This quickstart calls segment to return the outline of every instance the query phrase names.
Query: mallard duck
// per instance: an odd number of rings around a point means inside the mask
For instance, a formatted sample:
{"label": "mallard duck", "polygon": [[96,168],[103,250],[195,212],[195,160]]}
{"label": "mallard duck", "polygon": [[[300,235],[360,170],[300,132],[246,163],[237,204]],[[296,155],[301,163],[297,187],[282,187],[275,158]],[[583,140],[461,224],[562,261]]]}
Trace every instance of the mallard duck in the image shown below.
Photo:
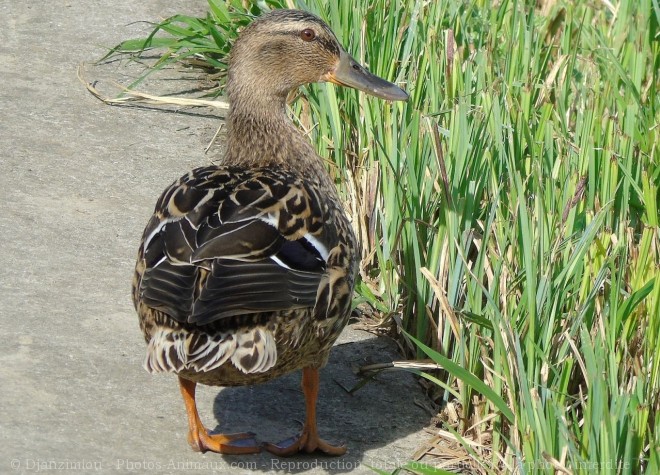
{"label": "mallard duck", "polygon": [[[358,89],[387,100],[407,100],[407,94],[397,86],[371,74],[346,53],[329,27],[313,14],[294,10],[276,10],[257,18],[241,32],[231,51],[226,90],[232,108],[227,118],[227,150],[220,166],[197,168],[173,183],[161,196],[142,236],[133,283],[133,300],[147,345],[145,368],[151,372],[176,372],[189,421],[188,441],[194,450],[233,454],[258,452],[263,448],[279,455],[318,450],[333,455],[343,454],[347,447],[332,445],[319,437],[315,414],[320,368],[326,364],[330,349],[348,320],[358,260],[358,245],[334,185],[321,158],[287,116],[286,100],[289,93],[303,84],[325,81]],[[278,444],[258,444],[253,433],[210,434],[200,420],[195,401],[195,385],[237,386],[259,383],[302,368],[302,387],[306,403],[306,419],[301,433]]]}

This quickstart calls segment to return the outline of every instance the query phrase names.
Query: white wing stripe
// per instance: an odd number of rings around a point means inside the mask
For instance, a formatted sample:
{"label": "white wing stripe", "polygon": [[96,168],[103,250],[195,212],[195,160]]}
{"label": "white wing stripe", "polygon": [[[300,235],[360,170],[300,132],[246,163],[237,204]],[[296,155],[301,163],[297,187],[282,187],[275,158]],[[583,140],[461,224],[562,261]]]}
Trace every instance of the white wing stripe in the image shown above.
{"label": "white wing stripe", "polygon": [[180,216],[175,218],[169,218],[162,221],[159,224],[144,240],[143,248],[146,249],[148,248],[150,243],[155,236],[161,231],[163,227],[172,222],[178,221],[182,219]]}
{"label": "white wing stripe", "polygon": [[327,262],[329,254],[328,249],[316,238],[312,234],[307,234],[302,237],[317,250],[324,260]]}

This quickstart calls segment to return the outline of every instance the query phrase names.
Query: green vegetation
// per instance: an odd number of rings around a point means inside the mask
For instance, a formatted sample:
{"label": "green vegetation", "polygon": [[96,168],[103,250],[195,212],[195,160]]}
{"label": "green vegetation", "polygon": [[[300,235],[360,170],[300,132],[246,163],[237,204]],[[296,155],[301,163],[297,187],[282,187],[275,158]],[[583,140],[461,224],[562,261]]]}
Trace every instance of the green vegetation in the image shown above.
{"label": "green vegetation", "polygon": [[[660,247],[660,0],[581,1],[391,0],[336,2],[327,0],[257,1],[247,13],[258,14],[261,8],[293,6],[317,13],[329,23],[346,49],[376,73],[408,89],[410,102],[387,104],[354,91],[318,84],[306,88],[291,109],[323,156],[329,156],[337,166],[331,166],[363,244],[364,257],[358,289],[359,301],[369,303],[386,318],[400,314],[403,328],[417,344],[417,357],[430,357],[445,369],[428,377],[444,388],[444,403],[459,413],[442,428],[465,440],[464,449],[484,473],[660,473]],[[150,38],[122,43],[112,54],[155,47],[169,47],[158,66],[188,57],[220,70],[237,28],[250,21],[241,1],[209,0],[210,12],[205,20],[179,16],[164,21]],[[420,473],[434,473],[430,467],[409,468]]]}

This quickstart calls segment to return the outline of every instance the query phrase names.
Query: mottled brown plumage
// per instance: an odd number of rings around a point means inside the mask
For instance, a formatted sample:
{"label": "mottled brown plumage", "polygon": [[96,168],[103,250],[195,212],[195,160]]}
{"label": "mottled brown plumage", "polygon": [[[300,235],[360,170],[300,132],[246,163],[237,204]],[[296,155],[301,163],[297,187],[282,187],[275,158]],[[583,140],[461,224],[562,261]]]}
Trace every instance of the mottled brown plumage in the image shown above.
{"label": "mottled brown plumage", "polygon": [[251,434],[209,435],[199,420],[194,401],[195,384],[230,386],[260,383],[298,369],[303,369],[303,386],[307,403],[307,421],[302,435],[282,445],[265,444],[268,449],[283,456],[299,450],[321,450],[331,454],[342,454],[346,448],[332,446],[317,437],[315,415],[318,369],[325,365],[330,349],[348,320],[358,260],[358,246],[336,191],[320,157],[286,115],[286,97],[290,91],[303,84],[325,80],[358,88],[387,99],[406,99],[404,91],[368,73],[343,51],[330,29],[317,17],[301,11],[278,10],[257,19],[241,33],[232,50],[227,86],[231,109],[228,119],[227,151],[222,165],[195,169],[175,182],[160,196],[154,213],[145,230],[139,251],[133,286],[133,297],[147,345],[146,369],[152,372],[177,372],[189,418],[189,441],[195,449],[232,453],[248,453],[260,450]]}

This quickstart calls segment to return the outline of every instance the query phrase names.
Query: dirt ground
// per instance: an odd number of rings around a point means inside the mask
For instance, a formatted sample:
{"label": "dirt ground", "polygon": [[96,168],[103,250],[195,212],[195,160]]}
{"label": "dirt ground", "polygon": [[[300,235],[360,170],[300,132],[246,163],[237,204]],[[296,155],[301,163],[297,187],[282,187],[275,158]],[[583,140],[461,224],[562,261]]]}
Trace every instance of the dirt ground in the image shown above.
{"label": "dirt ground", "polygon": [[[151,473],[373,473],[365,465],[391,471],[425,441],[429,414],[413,402],[425,400],[420,387],[408,373],[385,374],[352,395],[343,390],[358,383],[353,367],[397,358],[391,342],[351,328],[346,330],[323,372],[318,414],[322,437],[347,443],[350,451],[340,459],[309,455],[280,459],[267,454],[237,457],[193,453],[186,442],[187,420],[175,377],[149,375],[141,368],[145,347],[130,299],[130,283],[139,236],[163,187],[193,167],[207,164],[216,157],[203,152],[221,120],[217,112],[206,110],[165,111],[133,107],[108,107],[89,94],[75,76],[78,63],[99,59],[110,45],[149,31],[147,23],[180,12],[203,14],[206,4],[203,0],[131,2],[73,1],[31,2],[3,0],[0,5],[3,26],[0,30],[0,163],[1,229],[0,276],[0,473],[31,473],[55,469],[61,473],[124,472]],[[253,430],[261,440],[277,441],[295,433],[305,412],[297,373],[260,386],[226,389],[200,387],[198,401],[202,418],[208,427],[226,431]],[[145,85],[152,94],[168,87],[164,81],[152,81]],[[127,73],[119,63],[106,72],[120,80]]]}

